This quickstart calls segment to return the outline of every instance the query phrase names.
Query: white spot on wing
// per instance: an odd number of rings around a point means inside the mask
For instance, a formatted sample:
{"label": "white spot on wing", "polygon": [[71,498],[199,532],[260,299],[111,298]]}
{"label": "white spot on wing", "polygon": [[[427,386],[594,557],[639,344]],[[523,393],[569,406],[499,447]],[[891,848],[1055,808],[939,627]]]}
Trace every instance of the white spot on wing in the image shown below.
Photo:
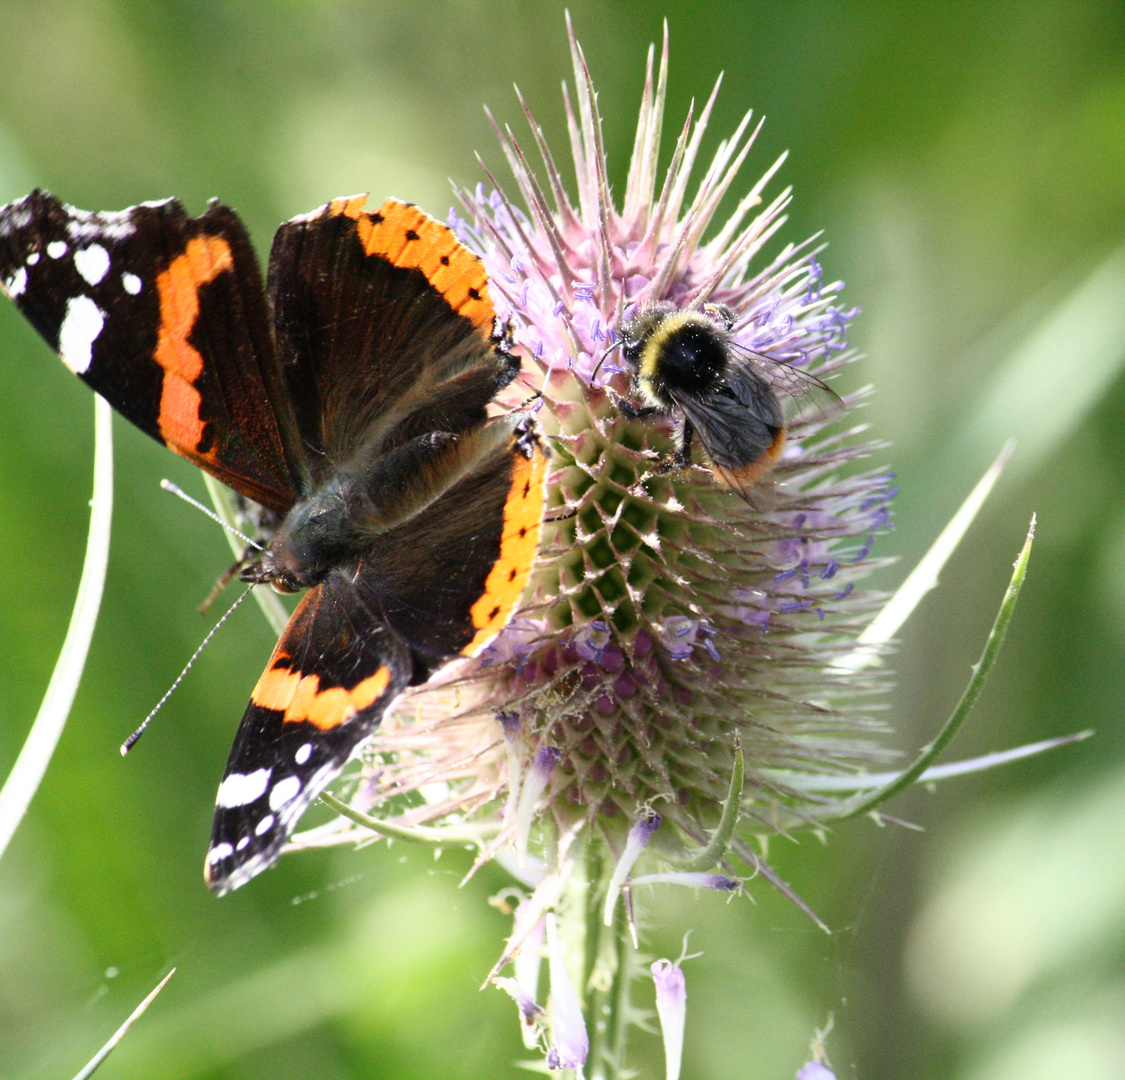
{"label": "white spot on wing", "polygon": [[26,261],[27,265],[32,266],[36,265],[40,260],[41,255],[39,251],[32,251],[27,257]]}
{"label": "white spot on wing", "polygon": [[81,275],[91,286],[95,286],[104,278],[110,267],[110,259],[108,253],[104,247],[98,244],[93,244],[86,248],[77,250],[74,256],[75,267]]}
{"label": "white spot on wing", "polygon": [[268,814],[259,821],[255,829],[255,835],[260,837],[271,830],[274,826],[276,822],[276,817],[272,814]]}
{"label": "white spot on wing", "polygon": [[225,777],[219,788],[216,803],[219,808],[228,808],[243,806],[255,801],[266,792],[272,769],[263,768],[247,774],[232,773]]}
{"label": "white spot on wing", "polygon": [[72,239],[81,240],[98,237],[110,240],[126,239],[136,231],[132,216],[132,209],[114,212],[90,213],[64,203],[64,208],[70,217],[65,229]]}
{"label": "white spot on wing", "polygon": [[27,272],[25,267],[19,267],[4,283],[4,287],[9,296],[14,300],[20,296],[26,288],[27,282]]}
{"label": "white spot on wing", "polygon": [[9,206],[0,221],[0,236],[5,237],[26,227],[31,222],[33,214],[31,210],[24,201]]}
{"label": "white spot on wing", "polygon": [[60,328],[58,350],[65,365],[76,374],[83,374],[88,370],[92,361],[92,348],[104,325],[105,315],[91,298],[79,295],[69,300],[66,313]]}
{"label": "white spot on wing", "polygon": [[63,241],[57,240],[49,243],[46,249],[48,256],[54,259],[59,259],[66,255],[69,246]]}
{"label": "white spot on wing", "polygon": [[297,750],[294,756],[295,762],[300,765],[305,764],[312,755],[313,747],[311,743],[305,743]]}
{"label": "white spot on wing", "polygon": [[240,852],[248,846],[251,838],[247,835],[239,839],[236,846],[236,850]]}
{"label": "white spot on wing", "polygon": [[320,768],[306,784],[303,798],[294,800],[279,812],[279,816],[284,824],[288,827],[296,820],[308,805],[333,778],[342,770],[338,762],[330,762]]}
{"label": "white spot on wing", "polygon": [[233,854],[234,850],[229,843],[223,842],[212,848],[208,854],[207,860],[210,865],[214,865]]}
{"label": "white spot on wing", "polygon": [[138,295],[142,288],[142,281],[138,276],[127,272],[122,274],[122,284],[126,292],[132,295]]}
{"label": "white spot on wing", "polygon": [[280,780],[272,787],[269,797],[269,805],[272,810],[277,810],[288,803],[299,794],[301,787],[301,779],[294,775]]}

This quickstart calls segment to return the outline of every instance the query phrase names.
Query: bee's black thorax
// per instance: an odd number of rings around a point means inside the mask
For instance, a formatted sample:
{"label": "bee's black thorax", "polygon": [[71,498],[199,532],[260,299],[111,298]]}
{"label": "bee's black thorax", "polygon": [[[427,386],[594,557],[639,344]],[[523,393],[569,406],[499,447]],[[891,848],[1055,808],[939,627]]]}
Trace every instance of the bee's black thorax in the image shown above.
{"label": "bee's black thorax", "polygon": [[726,345],[717,327],[691,319],[664,335],[654,335],[644,352],[639,373],[652,384],[652,389],[670,405],[675,395],[697,395],[711,392],[724,374],[727,360]]}
{"label": "bee's black thorax", "polygon": [[666,410],[674,406],[677,398],[703,396],[718,389],[726,369],[729,347],[727,326],[706,311],[674,311],[670,305],[657,305],[638,315],[622,328],[622,352],[633,373],[635,391],[649,406]]}

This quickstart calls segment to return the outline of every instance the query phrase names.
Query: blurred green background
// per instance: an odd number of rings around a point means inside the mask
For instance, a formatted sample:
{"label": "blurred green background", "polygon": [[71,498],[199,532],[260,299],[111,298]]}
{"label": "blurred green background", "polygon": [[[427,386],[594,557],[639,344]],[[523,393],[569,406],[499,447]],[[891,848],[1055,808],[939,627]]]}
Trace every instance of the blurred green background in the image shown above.
{"label": "blurred green background", "polygon": [[[770,857],[832,929],[828,937],[762,883],[751,886],[757,904],[659,893],[647,941],[670,957],[693,926],[685,1076],[762,1080],[792,1077],[815,1027],[836,1016],[829,1047],[838,1076],[889,1080],[1107,1080],[1125,1077],[1125,669],[1125,380],[1125,6],[1104,0],[914,3],[574,2],[570,8],[598,87],[615,184],[622,186],[647,46],[671,22],[670,133],[722,70],[727,74],[706,145],[712,150],[749,106],[769,116],[740,191],[788,147],[780,183],[797,189],[786,240],[827,230],[826,274],[847,280],[846,300],[863,308],[851,340],[868,355],[846,377],[879,386],[867,417],[901,480],[895,530],[875,550],[901,559],[876,584],[894,587],[1010,435],[1020,440],[1009,471],[941,583],[905,628],[888,714],[904,752],[925,743],[953,705],[983,642],[1033,510],[1040,518],[1030,577],[999,667],[953,758],[1092,727],[1097,737],[1017,766],[908,795],[888,809],[925,832],[853,821],[819,841],[774,842]],[[136,752],[123,762],[116,747],[170,684],[210,623],[193,610],[230,557],[219,531],[156,487],[165,475],[200,493],[196,472],[118,422],[117,509],[106,602],[72,721],[45,782],[0,869],[0,1076],[25,1079],[72,1076],[171,964],[180,972],[100,1075],[151,1080],[510,1076],[523,1056],[511,1001],[495,990],[477,992],[509,923],[485,901],[506,879],[492,870],[457,891],[468,858],[383,848],[297,857],[221,902],[200,881],[213,797],[237,719],[274,639],[248,606],[199,662]],[[278,222],[343,193],[400,194],[442,215],[451,202],[447,177],[471,187],[481,176],[473,152],[503,169],[481,106],[526,133],[511,83],[518,83],[564,161],[560,79],[571,79],[560,3],[134,2],[107,0],[0,1],[0,203],[43,184],[74,205],[105,210],[175,194],[197,213],[213,195],[239,209],[264,252]],[[0,614],[0,773],[17,754],[65,632],[84,548],[92,446],[91,399],[8,304],[0,307],[0,559],[8,583]],[[663,1075],[656,1040],[639,1038],[644,1076]]]}

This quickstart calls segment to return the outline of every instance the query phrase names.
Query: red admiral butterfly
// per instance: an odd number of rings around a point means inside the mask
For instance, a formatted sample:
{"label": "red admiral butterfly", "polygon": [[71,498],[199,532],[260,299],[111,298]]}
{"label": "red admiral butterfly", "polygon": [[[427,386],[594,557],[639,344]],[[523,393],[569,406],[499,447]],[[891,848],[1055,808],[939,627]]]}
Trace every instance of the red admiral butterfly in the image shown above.
{"label": "red admiral butterfly", "polygon": [[505,327],[495,314],[483,265],[442,225],[411,205],[390,199],[374,212],[363,211],[365,196],[339,199],[282,225],[274,239],[265,290],[247,233],[234,211],[216,202],[194,219],[174,200],[139,205],[118,213],[86,213],[39,191],[0,209],[0,284],[70,369],[149,435],[283,520],[264,553],[240,577],[288,592],[307,589],[256,686],[239,727],[219,791],[205,878],[218,894],[238,887],[272,864],[303,811],[369,736],[397,697],[455,656],[477,654],[508,621],[529,579],[543,511],[547,457],[527,413],[488,418],[487,406],[519,371]]}

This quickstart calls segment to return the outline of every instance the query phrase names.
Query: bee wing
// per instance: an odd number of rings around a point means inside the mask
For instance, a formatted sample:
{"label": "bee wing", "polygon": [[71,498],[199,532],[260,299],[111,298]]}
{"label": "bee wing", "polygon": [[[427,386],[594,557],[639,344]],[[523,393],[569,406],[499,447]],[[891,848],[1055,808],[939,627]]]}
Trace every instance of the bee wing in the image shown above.
{"label": "bee wing", "polygon": [[722,391],[689,397],[677,396],[676,403],[696,433],[713,470],[722,481],[756,509],[769,509],[759,490],[752,493],[761,477],[771,466],[784,438],[784,419],[775,397],[765,382],[759,382],[752,392],[753,401],[740,400]]}
{"label": "bee wing", "polygon": [[753,409],[763,393],[770,394],[777,403],[786,426],[802,423],[826,423],[842,415],[845,409],[844,403],[828,385],[802,369],[763,354],[755,353],[732,342],[726,381],[731,393],[748,408]]}
{"label": "bee wing", "polygon": [[732,345],[722,387],[703,395],[674,395],[675,402],[698,436],[717,476],[752,506],[769,510],[769,499],[760,482],[781,451],[787,427],[794,423],[827,422],[843,413],[844,403],[827,385],[802,370],[785,363]]}

